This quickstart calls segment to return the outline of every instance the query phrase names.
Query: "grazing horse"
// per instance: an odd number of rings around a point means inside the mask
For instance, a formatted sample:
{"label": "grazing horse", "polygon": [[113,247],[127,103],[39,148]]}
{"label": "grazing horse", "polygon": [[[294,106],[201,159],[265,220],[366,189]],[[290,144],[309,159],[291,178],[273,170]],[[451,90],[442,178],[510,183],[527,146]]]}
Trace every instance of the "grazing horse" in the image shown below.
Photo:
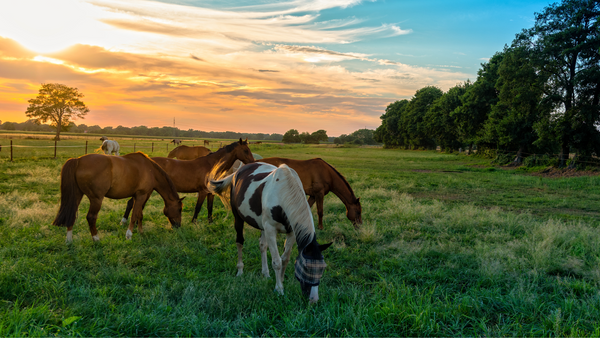
{"label": "grazing horse", "polygon": [[103,136],[99,139],[102,141],[108,140],[109,139],[105,136]]}
{"label": "grazing horse", "polygon": [[87,216],[87,220],[92,237],[95,242],[99,240],[96,224],[97,217],[104,197],[119,199],[133,197],[134,203],[134,212],[126,235],[127,239],[131,239],[133,227],[137,221],[139,233],[142,233],[142,211],[153,190],[157,190],[165,202],[164,212],[173,227],[179,227],[181,223],[182,201],[179,197],[173,183],[164,170],[144,154],[137,152],[118,157],[111,157],[98,154],[90,154],[68,160],[63,166],[61,172],[61,201],[59,210],[53,223],[54,225],[67,227],[67,242],[72,242],[72,229],[77,217],[77,211],[83,195],[87,196],[90,202],[90,206]]}
{"label": "grazing horse", "polygon": [[181,145],[170,151],[167,157],[170,158],[176,158],[180,160],[191,160],[200,157],[208,155],[211,151],[207,148],[202,146],[194,146],[192,147],[184,145]]}
{"label": "grazing horse", "polygon": [[209,146],[210,142],[209,140],[204,140],[203,142],[204,146]]}
{"label": "grazing horse", "polygon": [[111,156],[114,152],[118,157],[120,154],[120,147],[118,143],[116,141],[106,139],[108,140],[104,140],[100,149],[106,154]]}
{"label": "grazing horse", "polygon": [[[165,170],[172,180],[178,192],[185,193],[198,193],[198,197],[193,217],[191,222],[196,222],[199,213],[204,200],[207,199],[208,222],[212,222],[212,215],[214,195],[208,191],[206,186],[209,174],[217,164],[218,166],[217,174],[221,174],[227,171],[233,164],[237,160],[247,163],[254,162],[252,154],[245,141],[240,138],[238,142],[234,142],[219,150],[206,156],[197,158],[193,160],[179,160],[161,157],[153,157],[152,159]],[[122,220],[122,224],[126,224],[132,204],[131,199],[128,204]]]}
{"label": "grazing horse", "polygon": [[173,143],[175,145],[179,145],[183,142],[179,139],[174,139],[168,143]]}
{"label": "grazing horse", "polygon": [[319,158],[304,160],[298,160],[275,157],[258,160],[261,162],[269,163],[278,166],[282,164],[286,164],[295,170],[300,178],[306,195],[309,195],[308,203],[312,207],[316,201],[317,205],[318,223],[319,229],[323,229],[323,204],[324,196],[331,191],[343,202],[347,210],[346,215],[356,229],[362,222],[362,210],[359,198],[356,198],[352,189],[347,181],[338,171],[325,161]]}
{"label": "grazing horse", "polygon": [[[238,249],[237,276],[243,275],[242,251],[244,242],[243,231],[244,222],[261,231],[260,244],[263,276],[270,277],[267,262],[267,247],[271,253],[272,263],[276,278],[275,290],[281,294],[284,293],[283,281],[286,268],[289,262],[293,245],[297,242],[299,254],[295,264],[295,275],[300,283],[302,292],[313,303],[318,300],[318,286],[326,265],[321,252],[332,244],[319,245],[317,242],[313,219],[299,178],[295,171],[285,164],[278,167],[264,163],[256,162],[244,166],[237,172],[219,181],[210,181],[208,188],[213,193],[222,194],[230,189],[230,205],[235,219],[234,224],[237,234],[236,242]],[[276,237],[277,233],[286,233],[285,249],[282,256],[279,255]]]}

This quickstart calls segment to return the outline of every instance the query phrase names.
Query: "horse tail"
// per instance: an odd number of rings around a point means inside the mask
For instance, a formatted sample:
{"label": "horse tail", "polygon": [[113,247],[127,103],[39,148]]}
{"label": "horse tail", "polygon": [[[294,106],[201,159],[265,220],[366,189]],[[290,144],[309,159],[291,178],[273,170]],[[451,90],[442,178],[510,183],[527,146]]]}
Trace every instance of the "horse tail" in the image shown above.
{"label": "horse tail", "polygon": [[230,188],[233,182],[234,174],[232,174],[222,179],[217,181],[210,179],[208,185],[207,183],[207,188],[210,193],[218,195],[222,201],[225,206],[229,209],[230,205]]}
{"label": "horse tail", "polygon": [[64,226],[71,227],[74,223],[77,217],[77,213],[80,200],[83,193],[78,186],[75,175],[77,170],[79,159],[71,158],[63,166],[61,172],[61,200],[59,210],[52,224],[58,226]]}

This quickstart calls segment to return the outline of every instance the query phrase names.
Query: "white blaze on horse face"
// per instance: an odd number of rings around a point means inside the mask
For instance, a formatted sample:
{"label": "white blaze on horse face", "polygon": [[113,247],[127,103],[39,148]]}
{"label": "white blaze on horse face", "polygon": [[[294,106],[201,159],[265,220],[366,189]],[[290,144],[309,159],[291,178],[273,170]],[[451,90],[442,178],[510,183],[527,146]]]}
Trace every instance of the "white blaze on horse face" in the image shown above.
{"label": "white blaze on horse face", "polygon": [[72,229],[71,231],[67,231],[66,240],[67,243],[72,243]]}
{"label": "white blaze on horse face", "polygon": [[309,302],[314,304],[315,303],[319,300],[318,291],[318,286],[313,286],[312,285],[311,290],[309,297]]}

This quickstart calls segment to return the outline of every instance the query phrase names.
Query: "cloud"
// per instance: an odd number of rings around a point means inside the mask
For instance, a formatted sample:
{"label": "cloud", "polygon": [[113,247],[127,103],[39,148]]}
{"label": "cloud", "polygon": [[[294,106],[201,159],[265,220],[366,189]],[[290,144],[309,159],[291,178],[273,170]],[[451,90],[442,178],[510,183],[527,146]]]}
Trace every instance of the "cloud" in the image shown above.
{"label": "cloud", "polygon": [[31,58],[37,55],[35,53],[25,48],[15,41],[11,39],[0,37],[0,56],[18,58]]}

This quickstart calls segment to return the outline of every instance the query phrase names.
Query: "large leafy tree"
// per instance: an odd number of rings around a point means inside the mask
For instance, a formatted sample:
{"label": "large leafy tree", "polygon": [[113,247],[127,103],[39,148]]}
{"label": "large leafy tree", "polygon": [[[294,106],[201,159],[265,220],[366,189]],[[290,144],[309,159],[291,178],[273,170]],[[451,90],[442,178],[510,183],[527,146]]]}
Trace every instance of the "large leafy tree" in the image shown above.
{"label": "large leafy tree", "polygon": [[405,140],[405,135],[401,134],[399,130],[399,121],[401,120],[409,101],[407,100],[403,100],[399,101],[396,101],[388,105],[384,114],[379,118],[382,120],[382,124],[374,131],[374,140],[377,142],[384,143],[385,147],[402,147],[406,145]]}
{"label": "large leafy tree", "polygon": [[443,96],[442,90],[434,86],[428,86],[418,90],[410,101],[406,108],[405,114],[399,122],[400,123],[399,127],[400,133],[405,132],[407,136],[409,146],[413,149],[421,148],[430,149],[435,149],[435,142],[432,136],[427,134],[427,121],[425,117],[427,112],[436,100]]}
{"label": "large leafy tree", "polygon": [[496,88],[498,92],[498,102],[492,108],[488,118],[483,126],[484,138],[491,143],[496,143],[498,147],[510,150],[517,149],[517,153],[514,162],[518,164],[522,158],[522,152],[534,150],[534,142],[539,138],[535,128],[538,123],[549,115],[550,108],[543,94],[543,89],[546,81],[543,75],[539,74],[531,62],[531,51],[525,46],[514,45],[509,48],[505,48],[503,59],[498,68],[498,78],[496,82]]}
{"label": "large leafy tree", "polygon": [[449,151],[458,150],[462,145],[458,136],[456,122],[453,115],[454,111],[461,107],[462,103],[460,98],[464,95],[467,90],[472,84],[468,81],[449,89],[449,91],[435,101],[427,112],[425,117],[426,123],[427,135],[434,138],[436,142],[440,147],[442,151]]}
{"label": "large leafy tree", "polygon": [[478,77],[474,84],[468,88],[461,98],[462,105],[452,112],[452,116],[455,122],[458,137],[461,142],[469,145],[469,153],[470,155],[474,142],[480,148],[496,146],[485,142],[482,138],[482,128],[490,113],[492,108],[498,101],[498,92],[496,88],[496,83],[498,79],[498,69],[504,57],[504,53],[496,53],[488,62],[481,64],[481,68],[478,72]]}
{"label": "large leafy tree", "polygon": [[287,143],[300,143],[301,141],[300,135],[297,129],[290,129],[284,134],[282,138],[282,142]]}
{"label": "large leafy tree", "polygon": [[535,26],[524,31],[516,37],[520,44],[528,44],[533,52],[532,58],[539,72],[548,78],[545,89],[545,95],[554,101],[553,117],[547,120],[548,124],[547,129],[552,130],[560,145],[562,162],[567,159],[571,147],[581,152],[600,154],[600,135],[597,127],[600,122],[600,54],[598,50],[600,43],[599,19],[600,13],[600,2],[596,0],[567,0],[547,6],[542,13],[536,13]]}
{"label": "large leafy tree", "polygon": [[68,127],[72,119],[83,118],[90,111],[81,100],[84,95],[75,88],[60,84],[54,83],[48,84],[42,84],[37,97],[33,99],[28,100],[29,105],[25,113],[27,117],[34,119],[36,123],[43,123],[50,121],[51,125],[56,127],[56,134],[55,139],[60,141],[60,131]]}

